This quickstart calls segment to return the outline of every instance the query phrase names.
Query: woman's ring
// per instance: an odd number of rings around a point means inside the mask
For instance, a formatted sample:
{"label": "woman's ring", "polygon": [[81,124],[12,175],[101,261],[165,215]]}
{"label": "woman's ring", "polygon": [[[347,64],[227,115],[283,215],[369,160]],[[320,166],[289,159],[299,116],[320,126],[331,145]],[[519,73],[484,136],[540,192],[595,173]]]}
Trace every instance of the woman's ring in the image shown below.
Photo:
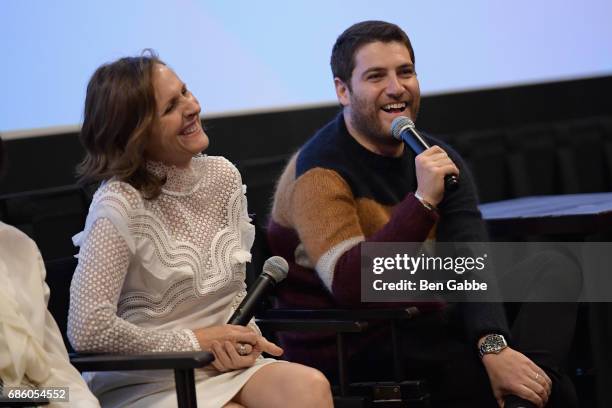
{"label": "woman's ring", "polygon": [[535,377],[536,382],[540,377],[540,374],[536,372]]}
{"label": "woman's ring", "polygon": [[248,353],[246,345],[243,343],[239,343],[238,348],[238,353],[240,356],[244,356],[248,355]]}

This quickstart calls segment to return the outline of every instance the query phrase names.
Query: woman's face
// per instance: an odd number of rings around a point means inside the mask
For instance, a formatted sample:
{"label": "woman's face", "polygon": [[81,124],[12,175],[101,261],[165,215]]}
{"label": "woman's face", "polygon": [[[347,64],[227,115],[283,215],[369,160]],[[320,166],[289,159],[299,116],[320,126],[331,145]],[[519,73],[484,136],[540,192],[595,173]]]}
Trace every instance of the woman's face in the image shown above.
{"label": "woman's face", "polygon": [[164,65],[154,64],[152,81],[155,93],[156,107],[156,122],[153,126],[153,131],[144,153],[148,159],[179,167],[187,167],[192,157],[206,149],[209,143],[208,137],[202,128],[200,118],[201,109],[198,101],[191,93],[186,86],[171,69]]}

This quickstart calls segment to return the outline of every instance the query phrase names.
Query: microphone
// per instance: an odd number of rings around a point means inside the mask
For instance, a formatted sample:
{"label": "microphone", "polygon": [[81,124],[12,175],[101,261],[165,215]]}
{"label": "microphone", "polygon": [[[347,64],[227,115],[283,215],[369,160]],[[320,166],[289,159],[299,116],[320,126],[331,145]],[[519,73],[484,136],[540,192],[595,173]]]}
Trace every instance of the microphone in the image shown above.
{"label": "microphone", "polygon": [[246,326],[254,315],[257,305],[275,285],[285,279],[288,273],[289,266],[286,260],[279,256],[274,256],[267,259],[264,264],[261,273],[239,306],[230,318],[227,324]]}
{"label": "microphone", "polygon": [[[399,116],[392,121],[391,130],[392,135],[395,139],[400,140],[407,144],[417,155],[430,147],[423,137],[418,133],[412,120],[405,116]],[[449,174],[444,177],[445,187],[445,191],[453,191],[457,189],[459,185],[459,181],[457,175]]]}

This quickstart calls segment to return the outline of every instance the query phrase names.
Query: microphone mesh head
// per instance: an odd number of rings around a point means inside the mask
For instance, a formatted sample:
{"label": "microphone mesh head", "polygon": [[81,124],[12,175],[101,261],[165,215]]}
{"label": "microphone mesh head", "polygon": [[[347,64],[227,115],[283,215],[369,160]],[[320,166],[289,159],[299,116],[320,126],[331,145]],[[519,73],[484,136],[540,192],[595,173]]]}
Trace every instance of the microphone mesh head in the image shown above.
{"label": "microphone mesh head", "polygon": [[401,136],[401,132],[406,128],[414,128],[414,124],[412,120],[405,116],[400,116],[395,118],[392,122],[391,127],[391,132],[393,137],[398,140],[402,140]]}
{"label": "microphone mesh head", "polygon": [[269,276],[277,283],[285,279],[287,275],[289,270],[289,266],[287,262],[283,257],[277,256],[273,256],[266,260],[263,266],[263,272]]}

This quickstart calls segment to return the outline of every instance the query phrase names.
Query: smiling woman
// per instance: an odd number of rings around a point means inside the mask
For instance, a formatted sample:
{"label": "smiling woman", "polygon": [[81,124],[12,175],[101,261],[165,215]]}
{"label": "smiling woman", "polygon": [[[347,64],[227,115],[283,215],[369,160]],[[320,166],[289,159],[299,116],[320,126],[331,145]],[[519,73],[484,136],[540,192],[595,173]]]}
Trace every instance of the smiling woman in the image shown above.
{"label": "smiling woman", "polygon": [[[239,171],[227,159],[201,155],[210,142],[200,123],[200,105],[177,75],[151,52],[144,56],[124,58],[98,68],[88,84],[81,138],[87,154],[80,167],[83,180],[102,181],[94,196],[84,231],[73,238],[80,248],[78,264],[71,287],[68,336],[75,350],[87,352],[110,352],[131,353],[206,350],[215,354],[214,367],[198,372],[196,379],[199,407],[248,406],[285,407],[288,400],[296,400],[295,407],[332,407],[330,385],[320,372],[304,366],[262,357],[263,352],[276,356],[284,351],[263,337],[253,321],[246,327],[225,324],[245,295],[245,263],[250,261],[254,230],[247,213],[247,203]],[[105,407],[120,406],[146,407],[175,405],[176,397],[171,372],[154,373],[133,373],[122,374],[94,373],[88,377],[89,385]]]}
{"label": "smiling woman", "polygon": [[123,58],[111,64],[106,64],[98,68],[90,79],[87,90],[84,113],[84,120],[79,137],[86,151],[85,157],[77,169],[81,182],[90,181],[101,181],[113,177],[130,184],[142,191],[146,197],[158,196],[163,182],[145,169],[144,152],[149,137],[153,132],[156,120],[156,108],[155,93],[152,81],[154,66],[165,64],[152,53],[147,56]]}
{"label": "smiling woman", "polygon": [[157,108],[156,116],[158,124],[149,141],[145,150],[147,156],[154,160],[172,164],[178,167],[186,167],[194,155],[206,149],[209,143],[208,137],[202,128],[200,117],[201,108],[195,96],[188,90],[186,86],[171,69],[160,63],[153,65],[153,75],[152,80],[154,89]]}

